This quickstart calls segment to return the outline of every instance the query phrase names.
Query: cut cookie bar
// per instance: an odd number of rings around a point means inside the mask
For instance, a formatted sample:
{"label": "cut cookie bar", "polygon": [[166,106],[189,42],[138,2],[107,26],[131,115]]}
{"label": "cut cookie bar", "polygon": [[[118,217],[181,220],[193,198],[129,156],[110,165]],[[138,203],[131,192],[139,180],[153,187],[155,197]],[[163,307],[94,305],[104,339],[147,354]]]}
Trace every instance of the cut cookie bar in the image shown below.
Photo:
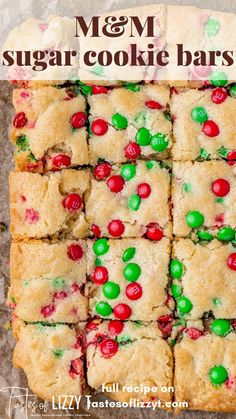
{"label": "cut cookie bar", "polygon": [[91,133],[89,141],[89,147],[91,162],[94,165],[101,158],[114,163],[119,163],[136,159],[141,156],[162,159],[168,157],[171,144],[171,120],[168,109],[170,91],[167,87],[149,84],[142,86],[137,85],[133,91],[123,87],[110,90],[103,94],[89,96],[90,113]]}
{"label": "cut cookie bar", "polygon": [[[13,358],[14,366],[23,369],[28,379],[28,384],[31,390],[43,399],[50,401],[54,400],[54,403],[58,403],[58,398],[63,395],[72,396],[77,396],[81,395],[85,387],[85,383],[83,363],[84,349],[84,340],[83,327],[78,325],[74,328],[71,328],[66,325],[56,324],[53,326],[49,326],[42,323],[26,325],[23,321],[15,320],[13,323],[13,330],[17,341]],[[66,400],[70,402],[70,397]]]}
{"label": "cut cookie bar", "polygon": [[139,237],[144,235],[153,240],[160,240],[163,235],[163,231],[167,236],[170,234],[169,207],[168,203],[169,195],[169,174],[167,168],[161,168],[160,162],[152,161],[139,161],[136,163],[128,163],[121,166],[111,166],[106,163],[99,164],[94,171],[94,175],[95,179],[92,180],[91,189],[86,206],[86,214],[92,231],[96,236],[123,237]]}
{"label": "cut cookie bar", "polygon": [[[160,331],[155,323],[144,324],[128,322],[123,323],[117,320],[105,321],[94,320],[87,324],[87,350],[88,384],[94,389],[99,390],[104,384],[110,396],[118,400],[125,401],[132,399],[136,399],[145,401],[150,400],[161,400],[161,407],[166,407],[165,402],[171,402],[172,396],[172,390],[164,391],[163,388],[172,387],[172,369],[173,363],[171,350],[167,342],[162,339]],[[117,392],[112,385],[115,383],[118,388]],[[146,385],[146,394],[142,390]]]}
{"label": "cut cookie bar", "polygon": [[[175,401],[179,403],[187,401],[189,410],[200,410],[222,412],[236,412],[236,397],[235,393],[236,385],[236,366],[235,362],[236,352],[236,336],[235,331],[231,331],[223,332],[229,327],[229,323],[225,320],[218,320],[212,323],[212,327],[213,333],[197,333],[198,328],[192,327],[183,336],[182,340],[174,346],[175,370],[174,384],[175,390]],[[186,405],[181,408],[186,409]]]}
{"label": "cut cookie bar", "polygon": [[67,167],[89,164],[86,124],[86,105],[83,96],[78,93],[78,87],[74,86],[66,88],[58,88],[49,86],[36,89],[15,89],[13,92],[13,104],[16,112],[12,124],[12,131],[11,136],[16,145],[16,150],[15,157],[17,169],[23,171],[43,172],[49,170],[56,170]]}
{"label": "cut cookie bar", "polygon": [[8,296],[9,303],[15,307],[15,314],[24,321],[31,322],[44,321],[49,322],[76,323],[87,319],[88,311],[88,304],[87,299],[83,294],[83,288],[86,281],[86,245],[84,241],[66,241],[51,244],[47,242],[35,241],[25,243],[12,243],[11,248],[10,262],[11,266],[11,285]]}
{"label": "cut cookie bar", "polygon": [[57,237],[60,233],[68,234],[72,237],[78,238],[85,237],[87,233],[87,225],[83,208],[83,196],[89,185],[89,170],[83,170],[79,171],[71,169],[67,169],[60,172],[43,175],[35,173],[30,173],[12,172],[10,175],[11,227],[12,235],[14,239],[32,238],[39,238],[51,236]]}
{"label": "cut cookie bar", "polygon": [[189,162],[177,163],[173,164],[173,177],[172,189],[173,211],[173,232],[178,236],[186,236],[192,231],[196,231],[199,238],[204,238],[205,233],[203,229],[213,229],[214,234],[221,226],[229,226],[235,229],[236,223],[236,189],[235,166],[231,166],[223,161],[209,161],[205,162],[197,162],[193,163]]}
{"label": "cut cookie bar", "polygon": [[172,153],[174,160],[194,160],[199,159],[203,160],[209,158],[213,159],[220,158],[225,158],[231,160],[235,160],[236,156],[235,135],[236,137],[236,110],[235,89],[229,88],[227,92],[224,88],[215,88],[217,89],[201,90],[193,89],[173,94],[171,102],[171,111],[174,121],[173,127],[174,143],[172,149]]}
{"label": "cut cookie bar", "polygon": [[92,315],[98,315],[102,317],[115,318],[122,320],[141,320],[148,321],[155,320],[171,312],[167,306],[168,298],[167,292],[169,253],[170,255],[170,244],[168,239],[164,238],[159,242],[152,242],[143,238],[137,239],[107,240],[103,238],[95,241],[88,240],[88,263],[87,272],[92,282],[90,285],[90,309]]}
{"label": "cut cookie bar", "polygon": [[176,306],[178,315],[193,319],[201,318],[204,315],[212,314],[217,318],[236,318],[236,309],[235,305],[236,293],[236,256],[235,247],[231,244],[223,244],[216,240],[203,245],[199,244],[195,244],[189,239],[181,239],[173,243],[173,247],[172,260],[170,264],[170,274],[173,279],[172,290],[172,294],[176,299]]}

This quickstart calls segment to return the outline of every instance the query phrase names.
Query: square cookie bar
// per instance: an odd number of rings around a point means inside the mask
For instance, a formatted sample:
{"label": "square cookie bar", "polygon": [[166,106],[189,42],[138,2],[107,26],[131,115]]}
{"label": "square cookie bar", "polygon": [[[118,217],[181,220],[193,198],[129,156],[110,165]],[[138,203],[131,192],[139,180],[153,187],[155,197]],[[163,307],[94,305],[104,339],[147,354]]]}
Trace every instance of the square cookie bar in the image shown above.
{"label": "square cookie bar", "polygon": [[193,319],[197,319],[210,314],[217,318],[236,318],[236,309],[235,305],[236,295],[236,255],[235,248],[231,243],[227,244],[223,244],[217,240],[202,244],[195,244],[189,239],[180,239],[173,244],[172,260],[170,266],[170,274],[173,280],[172,289],[172,294],[176,299],[177,311],[178,315]]}
{"label": "square cookie bar", "polygon": [[[92,320],[87,326],[87,366],[88,370],[87,374],[88,384],[96,390],[100,390],[103,386],[110,396],[116,400],[127,401],[134,399],[141,401],[160,400],[162,404],[157,407],[165,408],[170,407],[164,403],[171,403],[173,391],[171,391],[173,371],[172,372],[173,365],[172,352],[167,342],[161,338],[161,333],[157,326],[157,323],[149,323],[148,325],[132,322],[121,322],[116,320],[106,321]],[[169,388],[169,391],[163,390]]]}
{"label": "square cookie bar", "polygon": [[[192,325],[183,336],[182,340],[176,344],[174,348],[175,368],[174,380],[175,394],[175,401],[179,403],[187,401],[189,410],[198,410],[222,412],[236,412],[236,395],[235,391],[236,387],[236,365],[235,361],[236,353],[236,335],[235,331],[229,330],[229,322],[225,320],[216,320],[211,325],[213,333],[205,332],[201,332]],[[186,405],[182,408],[186,409]]]}
{"label": "square cookie bar", "polygon": [[91,315],[98,315],[102,317],[115,318],[122,320],[142,320],[147,321],[156,320],[161,316],[169,314],[171,310],[167,307],[168,297],[167,293],[168,273],[168,267],[170,255],[170,244],[169,239],[165,238],[158,242],[152,242],[143,238],[137,239],[107,240],[103,238],[95,241],[88,240],[88,259],[87,272],[91,281],[89,293],[90,297],[90,307]]}
{"label": "square cookie bar", "polygon": [[227,90],[219,88],[203,90],[191,89],[173,94],[171,102],[171,112],[174,122],[173,127],[174,143],[172,149],[172,153],[174,160],[191,160],[211,158],[211,159],[226,158],[230,160],[236,159],[236,147],[235,143],[236,131],[236,105],[235,94],[232,89]]}
{"label": "square cookie bar", "polygon": [[135,163],[128,163],[121,166],[111,166],[106,163],[99,164],[94,171],[94,179],[92,179],[91,190],[86,205],[86,212],[87,218],[93,233],[98,236],[106,236],[115,238],[122,237],[139,237],[144,235],[148,238],[154,240],[160,240],[164,234],[170,236],[170,212],[168,203],[170,191],[170,178],[167,168],[161,168],[160,162],[152,161],[139,161]]}
{"label": "square cookie bar", "polygon": [[49,86],[36,89],[15,89],[13,92],[13,104],[16,112],[12,122],[12,130],[11,135],[12,139],[16,144],[16,151],[15,156],[16,164],[16,168],[21,171],[25,171],[42,172],[50,170],[56,170],[64,168],[87,164],[89,163],[87,139],[87,133],[85,125],[87,117],[85,100],[82,95],[78,93],[78,87],[58,88]]}
{"label": "square cookie bar", "polygon": [[77,241],[66,240],[56,243],[52,243],[39,241],[12,243],[11,248],[10,260],[11,274],[11,286],[9,290],[8,298],[11,305],[15,306],[15,314],[24,321],[31,322],[45,321],[49,322],[76,323],[87,319],[88,311],[88,303],[87,299],[83,294],[83,288],[86,281],[86,242],[81,240]]}
{"label": "square cookie bar", "polygon": [[[75,403],[75,396],[81,395],[85,387],[84,368],[84,335],[83,326],[79,325],[72,328],[66,325],[60,324],[56,324],[53,326],[45,325],[45,323],[31,324],[26,324],[19,320],[14,320],[13,325],[14,334],[17,340],[14,352],[13,359],[14,366],[23,369],[27,377],[30,389],[37,394],[40,398],[57,403],[60,396],[72,396]],[[70,402],[71,398],[68,397],[67,401]]]}
{"label": "square cookie bar", "polygon": [[170,93],[167,87],[149,84],[142,86],[137,86],[133,92],[125,87],[109,90],[103,94],[89,96],[91,133],[89,140],[89,149],[91,162],[94,166],[100,158],[113,163],[119,163],[139,158],[140,156],[161,159],[166,158],[169,154],[169,150],[171,146],[171,136],[172,126],[168,109],[169,99]]}
{"label": "square cookie bar", "polygon": [[200,239],[204,234],[204,229],[217,229],[222,226],[236,227],[236,185],[235,166],[230,166],[224,161],[209,161],[205,162],[191,162],[173,163],[173,170],[172,194],[173,210],[173,231],[176,236],[186,236],[193,231],[197,232]]}
{"label": "square cookie bar", "polygon": [[10,177],[10,200],[11,230],[13,239],[36,238],[41,238],[51,236],[57,237],[60,233],[68,234],[73,237],[78,238],[85,237],[87,233],[87,225],[84,212],[84,201],[83,197],[85,192],[89,186],[89,170],[83,170],[79,171],[71,169],[67,169],[60,172],[42,175],[37,173],[17,172],[11,172]]}

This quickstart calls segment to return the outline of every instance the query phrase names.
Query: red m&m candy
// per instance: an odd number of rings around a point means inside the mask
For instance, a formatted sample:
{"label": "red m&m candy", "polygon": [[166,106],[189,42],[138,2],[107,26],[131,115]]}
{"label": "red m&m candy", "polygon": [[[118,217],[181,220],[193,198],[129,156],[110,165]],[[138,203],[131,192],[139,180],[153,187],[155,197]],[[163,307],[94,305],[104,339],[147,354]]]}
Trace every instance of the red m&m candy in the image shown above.
{"label": "red m&m candy", "polygon": [[50,316],[55,312],[56,308],[53,304],[49,304],[49,305],[42,307],[41,312],[42,316],[46,318]]}
{"label": "red m&m candy", "polygon": [[108,270],[103,266],[96,266],[92,274],[92,278],[94,283],[98,285],[102,285],[106,282],[108,281],[109,275]]}
{"label": "red m&m candy", "polygon": [[121,304],[123,303],[116,305],[113,310],[113,313],[115,317],[121,320],[126,320],[131,316],[132,312],[131,308],[126,304]]}
{"label": "red m&m candy", "polygon": [[92,94],[106,94],[108,91],[106,87],[104,86],[99,86],[93,85],[92,88]]}
{"label": "red m&m candy", "polygon": [[147,227],[146,232],[146,236],[149,240],[156,241],[160,241],[163,237],[163,231],[162,231],[157,223],[150,223]]}
{"label": "red m&m candy", "polygon": [[28,121],[24,112],[21,112],[17,113],[14,117],[12,122],[14,127],[17,128],[21,128],[25,126]]}
{"label": "red m&m candy", "polygon": [[119,237],[124,233],[125,229],[125,227],[121,220],[112,220],[108,225],[108,231],[111,236],[115,237]]}
{"label": "red m&m candy", "polygon": [[101,136],[105,134],[108,130],[108,124],[105,120],[101,119],[98,119],[94,121],[91,126],[92,133],[98,136]]}
{"label": "red m&m candy", "polygon": [[102,341],[100,345],[100,350],[105,357],[109,357],[114,356],[117,352],[119,348],[119,346],[117,342],[113,339],[106,339]]}
{"label": "red m&m candy", "polygon": [[227,264],[230,269],[236,271],[236,253],[231,253],[233,254],[230,254],[227,260]]}
{"label": "red m&m candy", "polygon": [[159,110],[163,108],[163,107],[160,103],[153,100],[149,100],[145,102],[145,104],[148,108],[153,109],[157,109]]}
{"label": "red m&m candy", "polygon": [[213,137],[218,136],[220,131],[218,126],[215,122],[211,120],[208,120],[204,122],[202,128],[203,131],[206,136]]}
{"label": "red m&m candy", "polygon": [[123,329],[124,325],[121,321],[117,320],[111,320],[108,325],[108,329],[111,335],[114,336],[121,333]]}
{"label": "red m&m candy", "polygon": [[83,112],[78,112],[73,114],[70,121],[73,128],[79,129],[80,128],[84,127],[86,122],[87,117],[85,113]]}
{"label": "red m&m candy", "polygon": [[98,226],[94,224],[92,224],[91,229],[91,231],[95,237],[100,237],[101,235],[101,231],[99,227],[100,226]]}
{"label": "red m&m candy", "polygon": [[125,182],[122,176],[118,175],[114,175],[109,178],[108,178],[106,182],[108,187],[109,188],[111,192],[117,193],[121,191],[123,188],[125,184]]}
{"label": "red m&m candy", "polygon": [[79,210],[81,208],[82,204],[82,199],[79,194],[72,193],[68,195],[63,199],[62,203],[65,209],[71,212],[75,212]]}
{"label": "red m&m candy", "polygon": [[135,142],[131,142],[125,147],[124,152],[125,150],[125,157],[130,160],[136,159],[140,156],[141,152],[141,147]]}
{"label": "red m&m candy", "polygon": [[52,158],[52,165],[57,168],[66,167],[70,166],[71,162],[71,160],[70,156],[63,154],[58,154]]}
{"label": "red m&m candy", "polygon": [[211,97],[212,101],[216,104],[220,104],[226,100],[228,96],[227,93],[227,91],[223,88],[217,88],[213,90]]}
{"label": "red m&m candy", "polygon": [[196,328],[192,327],[190,327],[187,331],[188,336],[193,340],[197,340],[199,338],[203,335],[203,332],[200,330]]}
{"label": "red m&m candy", "polygon": [[131,300],[137,300],[141,298],[143,291],[142,293],[142,289],[141,285],[136,282],[131,282],[126,288],[126,296]]}
{"label": "red m&m candy", "polygon": [[68,257],[74,261],[80,260],[83,256],[83,250],[81,246],[77,244],[70,244],[67,249],[67,253]]}
{"label": "red m&m candy", "polygon": [[214,194],[218,197],[223,197],[229,193],[230,189],[230,185],[228,181],[224,179],[216,179],[212,184],[212,190]]}
{"label": "red m&m candy", "polygon": [[137,190],[138,194],[140,197],[140,198],[144,199],[148,198],[151,193],[151,188],[149,184],[147,183],[141,183],[140,185],[139,183]]}
{"label": "red m&m candy", "polygon": [[108,163],[104,162],[99,164],[94,168],[93,174],[94,176],[97,180],[103,180],[107,178],[110,175],[111,171],[111,165]]}

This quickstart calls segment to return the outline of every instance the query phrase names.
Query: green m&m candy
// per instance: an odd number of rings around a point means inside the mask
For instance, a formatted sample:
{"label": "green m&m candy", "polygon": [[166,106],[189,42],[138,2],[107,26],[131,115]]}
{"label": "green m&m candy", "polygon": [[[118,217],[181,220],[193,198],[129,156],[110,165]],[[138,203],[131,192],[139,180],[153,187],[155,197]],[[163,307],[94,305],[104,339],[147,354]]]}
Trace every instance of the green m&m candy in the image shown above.
{"label": "green m&m candy", "polygon": [[141,203],[141,199],[139,195],[138,194],[134,194],[130,196],[128,200],[128,207],[134,211],[137,211],[138,210]]}
{"label": "green m&m candy", "polygon": [[96,304],[96,312],[101,316],[109,316],[112,312],[112,307],[106,302],[101,301]]}
{"label": "green m&m candy", "polygon": [[95,254],[98,256],[104,255],[105,254],[109,251],[109,247],[110,247],[107,239],[103,238],[97,240],[96,241],[93,245],[93,249]]}
{"label": "green m&m candy", "polygon": [[213,235],[210,233],[204,230],[200,230],[202,231],[198,231],[197,234],[198,238],[203,241],[210,241],[214,239]]}
{"label": "green m&m candy", "polygon": [[217,238],[222,241],[230,241],[234,240],[235,236],[235,230],[233,228],[225,226],[225,227],[220,228],[217,234]]}
{"label": "green m&m candy", "polygon": [[172,296],[175,298],[179,298],[182,294],[182,287],[176,284],[172,284],[171,288]]}
{"label": "green m&m candy", "polygon": [[158,163],[154,160],[150,160],[146,162],[146,168],[149,170],[153,169],[154,167],[158,165]]}
{"label": "green m&m candy", "polygon": [[102,266],[102,261],[98,256],[95,260],[95,266]]}
{"label": "green m&m candy", "polygon": [[211,325],[211,329],[214,334],[220,336],[224,336],[228,334],[230,330],[230,323],[228,320],[220,319],[215,319]]}
{"label": "green m&m candy", "polygon": [[56,288],[61,289],[65,287],[65,283],[66,283],[64,279],[57,277],[59,278],[55,278],[53,281],[53,286]]}
{"label": "green m&m candy", "polygon": [[149,145],[151,140],[151,136],[150,131],[146,128],[140,128],[137,133],[136,135],[136,139],[137,143],[141,146],[147,146]]}
{"label": "green m&m candy", "polygon": [[131,263],[127,264],[123,271],[124,276],[127,281],[132,282],[137,281],[139,277],[141,274],[141,269],[139,265],[135,263]]}
{"label": "green m&m candy", "polygon": [[168,137],[164,134],[160,133],[156,133],[156,134],[152,136],[150,143],[152,149],[157,152],[163,152],[167,148],[169,144]]}
{"label": "green m&m candy", "polygon": [[193,108],[191,114],[192,118],[194,121],[199,123],[202,124],[208,120],[208,116],[207,112],[204,107],[199,107],[201,106]]}
{"label": "green m&m candy", "polygon": [[230,96],[236,98],[236,84],[234,84],[230,86],[229,91]]}
{"label": "green m&m candy", "polygon": [[133,258],[136,252],[136,248],[132,247],[130,247],[126,249],[123,254],[122,258],[123,262],[127,263],[127,262]]}
{"label": "green m&m candy", "polygon": [[190,300],[186,297],[183,296],[179,298],[177,302],[177,307],[180,313],[186,314],[188,313],[192,310],[193,306]]}
{"label": "green m&m candy", "polygon": [[182,276],[184,272],[184,267],[183,263],[179,260],[178,259],[174,259],[170,262],[170,266],[169,271],[172,278],[176,279],[180,279]]}
{"label": "green m&m candy", "polygon": [[65,351],[65,350],[59,348],[54,350],[53,349],[53,354],[54,354],[56,358],[60,358],[64,355]]}
{"label": "green m&m candy", "polygon": [[228,81],[228,77],[227,76],[224,72],[220,71],[215,71],[217,72],[213,72],[210,76],[210,80],[211,84],[217,87],[221,87],[226,85]]}
{"label": "green m&m candy", "polygon": [[210,381],[214,384],[223,384],[228,378],[228,373],[224,366],[220,365],[217,365],[212,368],[211,369],[209,373]]}
{"label": "green m&m candy", "polygon": [[198,211],[192,210],[194,211],[189,211],[186,215],[186,221],[187,225],[191,228],[198,228],[202,226],[204,222],[204,216]]}
{"label": "green m&m candy", "polygon": [[192,187],[191,183],[184,183],[182,186],[182,191],[187,193],[190,192],[191,192],[192,188]]}
{"label": "green m&m candy", "polygon": [[135,177],[136,173],[136,166],[133,164],[128,164],[130,163],[123,165],[120,172],[122,177],[127,181],[128,181]]}
{"label": "green m&m candy", "polygon": [[128,125],[128,122],[126,118],[120,114],[118,113],[117,113],[112,116],[112,123],[115,128],[122,130],[126,129]]}
{"label": "green m&m candy", "polygon": [[103,293],[106,298],[110,299],[114,299],[118,297],[120,293],[120,286],[118,284],[111,281],[107,281],[103,286]]}
{"label": "green m&m candy", "polygon": [[131,92],[136,92],[140,91],[140,85],[133,83],[126,83],[124,87],[128,90],[133,91]]}
{"label": "green m&m candy", "polygon": [[216,36],[220,28],[220,25],[218,20],[212,18],[208,20],[205,26],[205,31],[207,36],[210,37]]}

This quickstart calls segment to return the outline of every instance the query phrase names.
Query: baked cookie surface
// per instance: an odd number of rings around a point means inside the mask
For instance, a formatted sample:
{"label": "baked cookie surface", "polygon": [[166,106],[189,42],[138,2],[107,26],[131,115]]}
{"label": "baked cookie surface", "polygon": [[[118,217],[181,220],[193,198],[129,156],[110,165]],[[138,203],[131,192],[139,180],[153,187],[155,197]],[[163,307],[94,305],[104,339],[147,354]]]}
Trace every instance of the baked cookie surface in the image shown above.
{"label": "baked cookie surface", "polygon": [[142,156],[161,160],[168,157],[172,141],[171,137],[172,133],[172,126],[169,113],[169,105],[170,93],[167,87],[148,84],[143,86],[136,85],[136,90],[132,91],[124,87],[108,90],[106,94],[93,95],[89,96],[91,134],[89,140],[89,144],[90,160],[92,165],[96,164],[100,158],[113,163],[120,163],[130,160],[134,160]]}
{"label": "baked cookie surface", "polygon": [[11,206],[10,210],[11,220],[11,231],[13,239],[36,238],[42,238],[62,233],[69,234],[75,238],[82,238],[87,236],[87,225],[84,212],[84,194],[89,186],[89,180],[90,176],[88,170],[77,171],[72,169],[68,169],[60,172],[43,175],[37,173],[17,172],[11,172],[10,177],[10,196]]}
{"label": "baked cookie surface", "polygon": [[15,156],[16,164],[16,168],[21,171],[29,171],[42,173],[49,170],[58,170],[62,168],[88,164],[89,162],[87,139],[87,131],[85,126],[87,118],[86,111],[86,105],[84,97],[80,94],[78,86],[70,86],[66,88],[58,88],[49,86],[36,89],[15,89],[13,92],[13,104],[16,112],[13,118],[11,135],[12,139],[16,144],[16,151]]}
{"label": "baked cookie surface", "polygon": [[11,267],[11,285],[8,296],[9,303],[15,306],[14,314],[24,321],[31,322],[43,321],[48,322],[75,323],[86,320],[88,315],[88,300],[83,294],[83,288],[86,281],[86,242],[81,240],[77,241],[66,240],[62,242],[54,243],[50,243],[39,241],[24,243],[12,243],[10,259]]}
{"label": "baked cookie surface", "polygon": [[213,229],[213,235],[216,235],[217,229],[223,226],[228,226],[235,229],[236,225],[236,187],[235,166],[231,166],[224,161],[208,161],[204,162],[173,162],[172,200],[173,206],[173,231],[176,236],[187,236],[189,233],[203,231],[206,229]]}
{"label": "baked cookie surface", "polygon": [[[171,350],[168,344],[161,337],[161,333],[156,323],[142,324],[136,324],[132,322],[106,321],[94,320],[87,324],[87,350],[88,384],[96,390],[100,389],[103,384],[110,388],[109,396],[117,400],[128,401],[133,398],[144,401],[153,400],[161,400],[163,408],[165,402],[171,402],[172,398],[172,392],[167,392],[161,391],[162,387],[168,387],[172,386],[172,367],[173,363]],[[142,385],[150,388],[147,394],[134,392],[134,387],[141,387]],[[112,383],[118,383],[118,392],[112,392]]]}
{"label": "baked cookie surface", "polygon": [[[134,163],[128,163],[121,166],[111,166],[106,163],[106,170],[102,169],[100,174],[101,165],[96,166],[91,184],[91,188],[86,205],[86,212],[88,221],[91,229],[96,228],[101,236],[117,238],[120,237],[139,237],[144,235],[153,240],[161,238],[164,233],[167,237],[171,235],[170,213],[168,200],[170,192],[170,177],[167,169],[161,167],[159,162],[153,161],[138,161]],[[104,167],[104,163],[100,164]]]}
{"label": "baked cookie surface", "polygon": [[152,242],[143,238],[137,239],[107,240],[102,238],[95,241],[88,240],[88,256],[87,273],[91,282],[89,283],[90,311],[92,316],[98,315],[107,318],[115,318],[123,320],[132,320],[155,321],[161,316],[172,313],[167,304],[168,265],[170,256],[170,244],[169,239],[165,238],[158,242]]}

